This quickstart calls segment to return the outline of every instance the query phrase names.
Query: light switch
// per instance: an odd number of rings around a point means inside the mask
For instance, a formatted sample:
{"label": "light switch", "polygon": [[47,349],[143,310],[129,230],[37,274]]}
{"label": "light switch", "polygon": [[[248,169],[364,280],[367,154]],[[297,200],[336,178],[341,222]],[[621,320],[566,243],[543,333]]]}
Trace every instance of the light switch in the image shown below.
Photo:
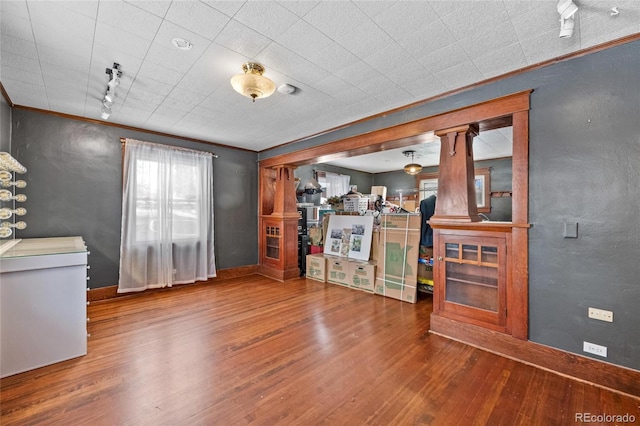
{"label": "light switch", "polygon": [[578,236],[578,223],[568,222],[564,222],[566,223],[563,223],[564,230],[563,231],[563,237],[566,238],[577,238]]}

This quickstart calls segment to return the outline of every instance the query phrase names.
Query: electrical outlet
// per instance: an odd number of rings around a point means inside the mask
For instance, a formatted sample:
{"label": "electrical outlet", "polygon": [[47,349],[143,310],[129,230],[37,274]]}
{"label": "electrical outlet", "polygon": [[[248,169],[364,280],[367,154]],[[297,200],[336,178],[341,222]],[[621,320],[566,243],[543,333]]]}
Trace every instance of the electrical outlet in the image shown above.
{"label": "electrical outlet", "polygon": [[589,307],[588,310],[588,317],[594,319],[602,321],[611,322],[613,322],[613,312],[595,308]]}
{"label": "electrical outlet", "polygon": [[583,341],[583,351],[589,353],[597,355],[603,357],[607,358],[607,347],[599,345],[585,341]]}

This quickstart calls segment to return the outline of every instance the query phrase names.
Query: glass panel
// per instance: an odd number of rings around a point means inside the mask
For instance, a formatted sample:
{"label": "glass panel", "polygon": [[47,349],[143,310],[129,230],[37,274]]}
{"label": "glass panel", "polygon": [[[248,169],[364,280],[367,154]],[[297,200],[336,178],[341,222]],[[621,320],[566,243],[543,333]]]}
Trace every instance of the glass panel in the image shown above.
{"label": "glass panel", "polygon": [[455,259],[459,258],[459,244],[455,243],[446,243],[445,246],[445,256],[448,258],[455,258]]}
{"label": "glass panel", "polygon": [[484,263],[488,263],[497,264],[498,262],[498,251],[497,247],[493,246],[482,246],[481,249],[482,253],[482,257],[481,261]]}
{"label": "glass panel", "polygon": [[496,312],[498,305],[498,295],[497,291],[498,281],[498,273],[497,268],[486,266],[467,264],[459,264],[452,262],[446,262],[446,271],[445,292],[447,301],[457,303],[464,305]]}
{"label": "glass panel", "polygon": [[478,246],[476,245],[471,245],[463,244],[462,247],[462,259],[474,261],[478,261]]}

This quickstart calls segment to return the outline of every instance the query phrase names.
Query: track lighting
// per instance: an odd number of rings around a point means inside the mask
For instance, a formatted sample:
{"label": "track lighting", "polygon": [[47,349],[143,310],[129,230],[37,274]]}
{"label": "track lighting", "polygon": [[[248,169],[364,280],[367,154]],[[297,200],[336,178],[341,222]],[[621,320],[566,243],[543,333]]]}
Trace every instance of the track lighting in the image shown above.
{"label": "track lighting", "polygon": [[122,72],[118,63],[114,63],[112,68],[106,68],[106,74],[110,75],[110,80],[108,81],[106,91],[102,102],[101,119],[105,120],[109,118],[112,112],[111,109],[114,103],[116,95],[116,89],[120,82]]}
{"label": "track lighting", "polygon": [[571,0],[559,0],[557,4],[557,11],[560,15],[561,28],[559,35],[560,38],[567,38],[572,36],[575,24],[574,17],[575,14],[578,10],[578,6]]}

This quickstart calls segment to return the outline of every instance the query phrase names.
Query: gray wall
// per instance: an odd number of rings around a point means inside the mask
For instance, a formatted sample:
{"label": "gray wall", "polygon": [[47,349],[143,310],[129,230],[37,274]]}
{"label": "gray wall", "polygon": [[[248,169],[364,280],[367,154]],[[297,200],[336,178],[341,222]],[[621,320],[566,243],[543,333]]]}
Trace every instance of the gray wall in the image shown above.
{"label": "gray wall", "polygon": [[24,177],[28,184],[24,191],[28,198],[24,206],[28,211],[28,228],[15,234],[19,238],[29,238],[78,235],[83,237],[91,253],[89,257],[91,279],[89,283],[91,288],[116,285],[118,281],[122,194],[122,164],[120,136],[214,152],[220,156],[214,160],[214,195],[216,264],[218,269],[257,264],[257,153],[225,148],[76,120],[14,108],[13,113],[12,154],[29,170]]}
{"label": "gray wall", "polygon": [[0,151],[6,152],[10,152],[11,144],[11,108],[5,99],[1,94],[0,96]]}
{"label": "gray wall", "polygon": [[[640,250],[638,239],[640,232],[640,133],[638,125],[640,112],[640,40],[514,76],[411,109],[387,115],[295,144],[284,145],[261,153],[262,158],[321,144],[462,107],[532,88],[530,117],[529,220],[531,224],[529,251],[529,339],[536,342],[598,359],[604,359],[581,352],[583,340],[609,347],[607,362],[640,370],[640,286],[638,282]],[[589,306],[614,311],[614,323],[599,322],[586,317]],[[563,223],[578,223],[578,239],[567,239],[562,237]]]}
{"label": "gray wall", "polygon": [[[475,162],[475,168],[491,168],[491,174],[490,191],[511,191],[512,187],[512,162],[510,158],[504,159],[480,161]],[[392,171],[394,172],[378,173],[373,175],[374,185],[387,186],[387,195],[398,195],[399,190],[403,190],[403,196],[413,193],[407,191],[416,189],[416,176],[411,176],[402,171]],[[511,221],[511,197],[491,198],[491,213],[486,214],[490,220],[501,221]],[[425,167],[422,172],[425,173],[438,173],[438,167]]]}

